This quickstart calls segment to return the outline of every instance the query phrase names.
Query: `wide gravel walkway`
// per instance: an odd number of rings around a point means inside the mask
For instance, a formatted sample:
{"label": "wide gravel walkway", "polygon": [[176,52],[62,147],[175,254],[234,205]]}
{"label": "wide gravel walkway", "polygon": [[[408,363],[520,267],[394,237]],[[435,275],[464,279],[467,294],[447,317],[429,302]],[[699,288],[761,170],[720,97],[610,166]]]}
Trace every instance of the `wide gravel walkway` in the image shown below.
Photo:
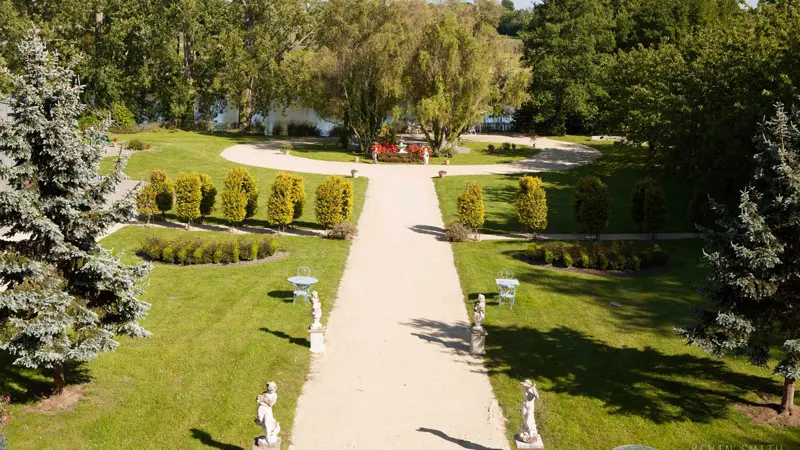
{"label": "wide gravel walkway", "polygon": [[[359,224],[359,236],[354,240],[338,293],[338,299],[326,325],[326,352],[313,357],[310,375],[298,402],[291,447],[299,450],[378,449],[508,449],[504,420],[481,360],[469,355],[469,322],[450,245],[437,239],[430,230],[443,227],[432,179],[441,166],[359,165],[360,173],[371,178]],[[588,148],[543,139],[537,142],[538,148],[546,148],[532,160],[516,164],[489,166],[447,166],[449,174],[503,173],[560,169],[590,162],[599,154]],[[229,147],[221,154],[225,158],[243,164],[286,170],[327,174],[348,174],[355,164],[319,161],[279,154],[279,144],[267,143]],[[331,302],[323,298],[323,308]]]}

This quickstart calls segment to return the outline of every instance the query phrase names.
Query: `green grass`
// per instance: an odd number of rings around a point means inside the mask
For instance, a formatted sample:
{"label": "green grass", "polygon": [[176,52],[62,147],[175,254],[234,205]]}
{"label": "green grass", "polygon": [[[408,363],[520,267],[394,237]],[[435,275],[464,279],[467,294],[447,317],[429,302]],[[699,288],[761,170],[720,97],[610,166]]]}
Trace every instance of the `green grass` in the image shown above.
{"label": "green grass", "polygon": [[[546,189],[548,206],[548,226],[545,233],[577,233],[582,231],[572,212],[572,190],[579,178],[589,175],[598,176],[608,185],[611,199],[611,212],[609,224],[605,232],[612,233],[631,233],[639,231],[630,214],[632,190],[635,184],[648,175],[646,164],[647,157],[645,149],[633,149],[608,142],[589,141],[587,137],[576,136],[554,138],[588,145],[602,152],[602,158],[591,164],[562,171],[539,173]],[[484,194],[485,218],[484,231],[492,233],[517,232],[525,231],[516,216],[514,204],[518,190],[519,175],[483,175],[479,176],[451,176],[434,180],[445,224],[457,221],[457,197],[471,181],[482,184]],[[694,230],[688,216],[688,208],[692,190],[686,182],[676,177],[665,176],[662,181],[669,212],[664,232],[689,232]]]}
{"label": "green grass", "polygon": [[[494,152],[489,152],[487,147],[491,143],[473,142],[464,142],[460,145],[471,149],[471,153],[459,154],[450,159],[450,165],[476,165],[510,163],[530,158],[537,154],[538,150],[528,146],[517,146],[517,150],[502,150],[502,144],[492,144],[497,147]],[[295,144],[292,154],[296,156],[319,160],[343,162],[353,162],[356,156],[360,156],[360,163],[367,164],[372,164],[371,155],[361,155],[342,148],[336,141],[311,144]],[[443,164],[446,158],[440,157],[430,157],[429,164]]]}
{"label": "green grass", "polygon": [[[782,384],[767,368],[758,369],[734,358],[716,359],[694,347],[689,347],[675,335],[673,328],[692,324],[694,307],[700,304],[695,285],[705,275],[700,263],[700,241],[686,241],[661,243],[673,260],[669,268],[626,277],[598,276],[549,269],[524,262],[518,258],[529,243],[496,241],[452,244],[468,310],[479,293],[487,294],[487,353],[485,360],[493,389],[508,419],[507,432],[509,439],[519,431],[521,391],[518,382],[527,378],[537,383],[541,398],[537,403],[537,422],[547,448],[555,450],[610,449],[623,444],[642,444],[665,450],[697,448],[701,444],[739,449],[745,444],[781,445],[785,448],[800,448],[800,429],[786,429],[752,425],[748,417],[734,409],[735,403],[762,403],[761,394],[779,398]],[[497,305],[494,277],[501,268],[511,269],[521,282],[514,311]],[[621,308],[610,307],[609,302],[620,302]]]}
{"label": "green grass", "polygon": [[[225,134],[208,134],[171,130],[158,131],[118,136],[124,140],[138,138],[153,146],[153,150],[133,153],[124,172],[131,178],[137,180],[146,180],[150,172],[156,169],[167,170],[171,178],[175,178],[180,171],[198,171],[210,175],[218,190],[216,211],[206,220],[211,223],[222,224],[226,223],[221,213],[221,197],[224,177],[229,169],[243,166],[220,158],[221,151],[233,145],[263,141],[265,137],[231,133]],[[249,224],[267,226],[266,215],[266,205],[271,186],[279,170],[245,166],[259,180],[259,209],[254,218],[248,220]],[[319,228],[314,215],[315,192],[318,185],[326,176],[303,173],[306,192],[308,197],[303,215],[295,222],[296,226],[303,228]],[[355,203],[352,221],[356,224],[362,208],[368,179],[361,177],[352,180],[355,190]],[[106,173],[112,166],[115,158],[105,158],[101,163],[101,173]],[[168,214],[168,219],[177,220],[177,218]]]}
{"label": "green grass", "polygon": [[[8,434],[13,450],[44,449],[248,449],[260,429],[253,424],[256,410],[255,397],[271,379],[278,383],[280,397],[274,412],[283,429],[284,449],[288,447],[298,398],[310,364],[307,328],[310,322],[306,305],[292,306],[290,286],[285,279],[295,274],[298,266],[308,266],[320,281],[314,288],[319,291],[325,315],[332,309],[350,243],[305,237],[277,237],[280,246],[292,253],[285,259],[253,265],[210,267],[186,267],[156,264],[144,299],[153,305],[143,324],[153,335],[152,339],[120,339],[121,347],[67,373],[67,383],[87,382],[86,397],[75,409],[54,415],[34,412],[24,405],[53,387],[49,372],[11,367],[7,359],[0,361],[0,392],[8,392],[13,399]],[[165,237],[186,236],[184,231],[128,226],[102,241],[103,247],[126,251],[126,261],[136,261],[134,253],[146,237],[156,235]],[[228,233],[194,232],[199,239],[233,239],[237,237]]]}

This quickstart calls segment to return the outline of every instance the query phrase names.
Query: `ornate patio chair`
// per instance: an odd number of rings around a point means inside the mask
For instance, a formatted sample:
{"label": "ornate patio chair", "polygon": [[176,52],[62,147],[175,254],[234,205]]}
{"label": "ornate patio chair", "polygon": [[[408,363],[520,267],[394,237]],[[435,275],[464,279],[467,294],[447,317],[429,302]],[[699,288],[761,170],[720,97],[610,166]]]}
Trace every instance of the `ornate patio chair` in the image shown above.
{"label": "ornate patio chair", "polygon": [[[513,310],[517,287],[515,284],[510,284],[498,283],[498,302],[499,306],[502,306],[504,301],[508,303],[511,310]],[[501,280],[513,280],[514,274],[509,270],[503,269],[498,272],[497,278]]]}

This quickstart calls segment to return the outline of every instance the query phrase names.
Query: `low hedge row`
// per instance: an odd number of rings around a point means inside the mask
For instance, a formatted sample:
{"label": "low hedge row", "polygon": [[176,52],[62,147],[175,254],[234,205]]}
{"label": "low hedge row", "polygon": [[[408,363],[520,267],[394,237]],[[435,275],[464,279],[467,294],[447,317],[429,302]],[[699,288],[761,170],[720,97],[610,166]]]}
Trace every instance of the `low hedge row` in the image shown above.
{"label": "low hedge row", "polygon": [[425,161],[422,156],[418,154],[408,152],[410,153],[384,153],[378,155],[378,161],[382,162],[393,163],[421,163]]}
{"label": "low hedge row", "polygon": [[151,260],[167,263],[184,265],[203,264],[220,264],[237,263],[241,261],[253,261],[267,258],[275,254],[278,249],[277,241],[269,237],[247,236],[234,241],[230,240],[222,241],[208,241],[197,239],[173,239],[169,240],[156,237],[151,237],[146,240],[140,250],[142,254]]}
{"label": "low hedge row", "polygon": [[587,245],[580,243],[571,244],[559,243],[533,244],[527,251],[527,256],[530,260],[541,263],[564,267],[573,267],[602,270],[620,270],[637,271],[642,269],[666,265],[669,261],[669,256],[657,244],[650,248],[637,248],[631,243],[619,243],[614,241],[609,245],[594,243]]}

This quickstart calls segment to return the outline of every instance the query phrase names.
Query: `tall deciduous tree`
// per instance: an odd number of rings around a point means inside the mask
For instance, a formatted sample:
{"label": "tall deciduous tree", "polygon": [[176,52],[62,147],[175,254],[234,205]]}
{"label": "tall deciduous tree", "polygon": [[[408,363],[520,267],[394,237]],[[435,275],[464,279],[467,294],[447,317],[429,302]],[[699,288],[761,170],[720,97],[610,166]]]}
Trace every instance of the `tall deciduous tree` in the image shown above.
{"label": "tall deciduous tree", "polygon": [[120,156],[112,173],[97,182],[99,162],[104,153],[105,132],[92,129],[85,133],[76,130],[76,121],[83,107],[79,99],[81,88],[72,84],[75,76],[71,69],[59,66],[58,56],[48,52],[38,34],[32,34],[18,46],[22,73],[14,77],[13,118],[8,122],[0,122],[0,151],[11,163],[0,165],[0,174],[18,189],[0,190],[0,228],[5,230],[0,245],[0,284],[7,287],[0,295],[0,349],[14,356],[14,364],[32,368],[52,368],[56,393],[61,393],[65,386],[64,366],[67,362],[88,360],[118,346],[116,335],[143,337],[150,336],[137,322],[146,315],[149,305],[139,300],[143,281],[151,269],[148,264],[126,265],[96,242],[110,225],[133,218],[135,192],[106,207],[106,200],[125,176],[121,173],[127,158]]}
{"label": "tall deciduous tree", "polygon": [[362,153],[367,153],[378,135],[381,126],[388,117],[398,114],[398,108],[405,99],[404,92],[403,73],[412,53],[411,38],[415,32],[415,18],[424,12],[427,6],[408,2],[391,3],[380,0],[331,0],[326,4],[318,36],[320,49],[314,56],[314,95],[308,99],[321,114],[344,123],[350,133],[358,139]]}
{"label": "tall deciduous tree", "polygon": [[479,6],[456,4],[454,5],[433,7],[436,15],[428,21],[410,64],[406,67],[406,77],[408,81],[408,95],[414,115],[420,123],[435,154],[451,156],[458,137],[482,117],[488,113],[506,108],[518,107],[524,99],[530,79],[530,71],[520,68],[518,52],[514,52],[513,41],[497,34],[496,23],[483,23]]}
{"label": "tall deciduous tree", "polygon": [[716,355],[743,354],[755,365],[768,365],[773,344],[781,342],[782,351],[774,371],[785,379],[781,408],[786,413],[793,413],[795,383],[800,377],[800,315],[797,308],[800,295],[800,161],[800,113],[789,116],[779,104],[776,116],[764,125],[757,141],[759,151],[754,160],[756,168],[751,183],[741,194],[737,213],[719,222],[719,227],[706,230],[705,260],[711,269],[702,293],[709,303],[708,309],[700,311],[698,323],[678,332],[688,342]]}

